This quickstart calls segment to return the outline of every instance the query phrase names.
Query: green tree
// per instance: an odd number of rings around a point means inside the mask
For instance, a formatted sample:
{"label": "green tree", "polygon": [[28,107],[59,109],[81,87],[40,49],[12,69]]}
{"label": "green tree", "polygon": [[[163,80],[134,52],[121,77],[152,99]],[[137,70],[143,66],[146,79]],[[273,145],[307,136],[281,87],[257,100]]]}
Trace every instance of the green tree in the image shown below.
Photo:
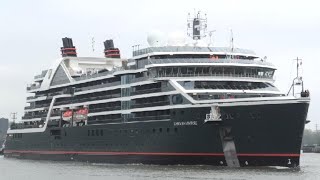
{"label": "green tree", "polygon": [[309,129],[305,129],[303,138],[302,143],[302,145],[312,145],[316,144],[320,145],[320,131],[313,131]]}

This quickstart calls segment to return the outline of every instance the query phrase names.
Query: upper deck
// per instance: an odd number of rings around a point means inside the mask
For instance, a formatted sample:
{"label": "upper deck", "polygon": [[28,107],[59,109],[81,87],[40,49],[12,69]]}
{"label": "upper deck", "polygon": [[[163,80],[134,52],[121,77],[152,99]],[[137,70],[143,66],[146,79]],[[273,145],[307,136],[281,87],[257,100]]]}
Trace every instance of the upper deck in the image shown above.
{"label": "upper deck", "polygon": [[180,54],[199,55],[221,55],[238,56],[242,56],[246,57],[250,59],[258,58],[254,51],[246,49],[235,48],[225,47],[209,47],[187,46],[162,46],[160,47],[150,47],[134,51],[133,52],[133,59],[139,59],[145,57],[156,55],[176,55]]}

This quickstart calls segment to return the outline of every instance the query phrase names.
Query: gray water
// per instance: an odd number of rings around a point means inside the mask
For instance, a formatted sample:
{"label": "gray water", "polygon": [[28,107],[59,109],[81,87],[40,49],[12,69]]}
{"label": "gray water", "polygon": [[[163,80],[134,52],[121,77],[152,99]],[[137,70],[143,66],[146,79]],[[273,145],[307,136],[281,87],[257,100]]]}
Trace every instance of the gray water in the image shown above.
{"label": "gray water", "polygon": [[76,162],[63,162],[41,161],[10,159],[0,156],[0,180],[83,180],[112,180],[117,179],[122,180],[131,179],[144,180],[173,179],[178,180],[185,179],[189,180],[194,179],[232,179],[236,180],[251,179],[279,179],[283,180],[288,179],[292,180],[299,179],[316,179],[320,180],[320,154],[303,154],[301,158],[301,165],[300,169],[294,169],[270,167],[254,168],[248,168],[232,169],[224,167],[202,166],[168,166],[131,164],[129,165],[105,164],[100,164]]}

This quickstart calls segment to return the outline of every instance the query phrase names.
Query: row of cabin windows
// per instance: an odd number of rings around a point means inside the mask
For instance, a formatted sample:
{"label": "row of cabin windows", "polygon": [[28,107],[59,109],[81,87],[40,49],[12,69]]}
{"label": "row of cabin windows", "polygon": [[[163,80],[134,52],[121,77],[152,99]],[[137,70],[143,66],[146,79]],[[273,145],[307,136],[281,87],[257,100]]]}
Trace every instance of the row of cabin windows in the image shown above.
{"label": "row of cabin windows", "polygon": [[116,102],[103,103],[97,104],[93,104],[89,105],[89,109],[93,109],[100,108],[110,107],[121,106],[121,102],[120,101],[116,101]]}
{"label": "row of cabin windows", "polygon": [[[130,133],[131,134],[151,133],[164,133],[164,132],[168,133],[173,132],[178,133],[178,128],[172,128],[174,129],[166,128],[153,128],[152,130],[148,129],[146,129],[143,133],[143,130],[133,129],[127,130],[129,129],[118,129],[120,130],[109,131],[110,133],[117,134],[126,134]],[[88,130],[87,132],[87,136],[104,136],[104,131],[101,129],[97,129],[95,130]]]}
{"label": "row of cabin windows", "polygon": [[137,86],[133,87],[135,91],[141,91],[149,89],[152,89],[161,88],[161,82],[157,82],[159,83],[146,84],[146,85]]}
{"label": "row of cabin windows", "polygon": [[158,102],[167,101],[169,100],[169,96],[167,95],[165,96],[157,96],[155,97],[141,98],[133,100],[135,103],[136,104],[142,104],[153,103]]}
{"label": "row of cabin windows", "polygon": [[103,84],[111,83],[119,81],[119,82],[121,81],[120,76],[115,76],[117,77],[100,80],[97,80],[85,83],[83,83],[76,85],[76,88],[79,88],[93,86]]}
{"label": "row of cabin windows", "polygon": [[242,98],[246,98],[263,97],[277,97],[282,96],[284,95],[274,94],[241,94],[221,93],[223,94],[219,93],[221,94],[196,94],[198,95],[188,94],[194,98],[192,99],[199,100],[217,99],[227,99]]}
{"label": "row of cabin windows", "polygon": [[[148,111],[138,112],[131,114],[130,118],[138,118],[146,117],[165,116],[170,115],[170,110],[159,110],[155,111]],[[121,116],[120,114],[112,114],[110,115],[106,115],[92,116],[88,118],[88,122],[93,121],[105,121],[107,122],[113,120],[120,120]],[[176,112],[174,111],[173,110],[172,115],[176,115]],[[184,113],[184,111],[180,111],[180,114],[183,115]]]}
{"label": "row of cabin windows", "polygon": [[101,99],[105,99],[116,98],[121,96],[120,93],[121,93],[120,89],[115,89],[117,90],[112,90],[108,91],[98,92],[87,94],[76,96],[76,98],[72,97],[73,98],[62,98],[57,100],[55,104],[56,105],[58,105],[70,103],[77,103],[81,102],[97,100]]}
{"label": "row of cabin windows", "polygon": [[162,77],[163,76],[167,77],[171,77],[185,75],[196,75],[194,76],[203,75],[221,75],[240,76],[251,77],[258,76],[268,78],[272,78],[274,73],[274,69],[267,68],[249,67],[158,67],[153,70],[154,75]]}
{"label": "row of cabin windows", "polygon": [[102,129],[98,130],[100,129],[95,129],[97,130],[88,130],[88,134],[86,135],[91,136],[103,136],[104,134]]}
{"label": "row of cabin windows", "polygon": [[13,134],[13,136],[11,136],[15,139],[18,138],[22,138],[22,134],[20,133],[16,133],[18,134]]}
{"label": "row of cabin windows", "polygon": [[[192,86],[194,86],[195,89],[257,89],[264,88],[268,87],[268,85],[264,83],[258,82],[235,82],[233,81],[227,82],[203,81],[202,82],[196,81],[191,87],[193,90],[193,87]],[[189,88],[191,83],[193,82],[185,82],[184,85],[185,87],[189,85]]]}
{"label": "row of cabin windows", "polygon": [[135,114],[135,117],[142,117],[153,116],[157,116],[170,115],[170,110],[158,110],[154,111],[146,111],[133,113]]}
{"label": "row of cabin windows", "polygon": [[[61,98],[56,101],[56,105],[59,105],[65,103],[69,103],[74,100],[80,101],[85,100],[89,100],[86,98],[93,98],[97,97],[101,98],[105,97],[106,98],[117,97],[119,96],[120,98],[121,90],[120,88],[118,89],[106,91],[98,92],[87,94],[77,96],[77,98],[76,99],[72,98]],[[132,87],[132,91],[141,91],[153,89],[161,88],[161,83],[154,83],[152,84],[142,85],[140,86]],[[48,105],[49,107],[49,104]]]}
{"label": "row of cabin windows", "polygon": [[[90,101],[90,97],[92,100],[96,100],[96,98],[100,98],[102,99],[109,98],[113,98],[120,97],[121,93],[121,88],[107,91],[98,92],[76,96],[76,98],[60,98],[56,100],[56,104],[54,105],[59,105],[69,103],[75,103],[80,102],[84,100],[86,101]],[[153,89],[161,88],[161,83],[152,83],[154,84],[150,84],[138,86],[130,88],[130,91],[141,91]],[[49,106],[51,101],[49,100],[45,101],[41,101],[37,102],[38,103],[33,106],[42,107],[47,107]]]}
{"label": "row of cabin windows", "polygon": [[[120,76],[116,76],[113,78],[104,79],[100,80],[96,80],[85,83],[76,84],[74,88],[80,88],[93,86],[102,84],[113,83],[118,81],[119,83],[121,80]],[[59,88],[52,89],[45,91],[37,92],[36,95],[41,96],[48,96],[46,95],[52,96],[56,94],[60,94],[63,90],[64,91],[69,88],[73,88],[71,87],[63,87]],[[140,72],[142,73],[137,73],[135,74],[135,78],[137,78],[144,77],[144,73]]]}
{"label": "row of cabin windows", "polygon": [[[102,84],[112,83],[116,82],[120,82],[122,81],[125,76],[125,78],[129,77],[128,75],[125,75],[121,76],[116,76],[113,78],[104,79],[100,80],[90,81],[92,82],[83,83],[76,85],[76,88],[88,87]],[[134,74],[136,75],[129,75],[131,76],[130,79],[144,77],[144,73],[142,72],[138,73]],[[105,73],[102,71],[98,72],[101,73]],[[78,79],[82,79],[81,77]],[[121,79],[122,77],[122,80]]]}

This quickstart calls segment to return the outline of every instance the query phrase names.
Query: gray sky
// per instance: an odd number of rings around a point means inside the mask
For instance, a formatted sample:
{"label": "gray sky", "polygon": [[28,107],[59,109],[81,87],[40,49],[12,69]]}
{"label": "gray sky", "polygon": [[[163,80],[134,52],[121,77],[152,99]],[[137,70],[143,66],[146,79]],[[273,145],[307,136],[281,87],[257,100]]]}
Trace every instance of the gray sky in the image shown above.
{"label": "gray sky", "polygon": [[[216,30],[214,37],[214,46],[229,46],[229,29],[233,28],[235,46],[254,50],[259,56],[268,56],[268,61],[274,63],[278,69],[275,76],[277,86],[286,93],[295,73],[292,59],[298,56],[303,59],[305,85],[311,92],[312,100],[308,117],[312,122],[308,124],[306,128],[315,128],[316,123],[320,124],[320,112],[316,110],[320,105],[320,84],[319,76],[320,56],[315,53],[320,53],[320,13],[319,9],[320,5],[317,1],[299,0],[282,1],[230,0],[203,0],[191,1],[187,0],[179,1],[167,0],[155,1],[149,0],[141,1],[119,0],[115,1],[99,0],[82,1],[78,0],[54,0],[50,1],[36,0],[23,1],[1,0],[0,13],[0,83],[0,117],[9,117],[10,112],[18,112],[19,116],[23,115],[23,108],[26,104],[26,85],[32,81],[33,77],[49,67],[54,60],[60,57],[61,37],[72,37],[78,51],[78,56],[103,56],[103,40],[113,38],[116,46],[120,48],[123,57],[131,57],[131,45],[140,44],[142,48],[147,46],[147,33],[153,30],[159,30],[165,33],[176,31],[186,31],[186,20],[188,11],[193,13],[194,9],[207,13],[209,30]],[[91,37],[95,38],[95,52],[92,52],[91,43]]]}

